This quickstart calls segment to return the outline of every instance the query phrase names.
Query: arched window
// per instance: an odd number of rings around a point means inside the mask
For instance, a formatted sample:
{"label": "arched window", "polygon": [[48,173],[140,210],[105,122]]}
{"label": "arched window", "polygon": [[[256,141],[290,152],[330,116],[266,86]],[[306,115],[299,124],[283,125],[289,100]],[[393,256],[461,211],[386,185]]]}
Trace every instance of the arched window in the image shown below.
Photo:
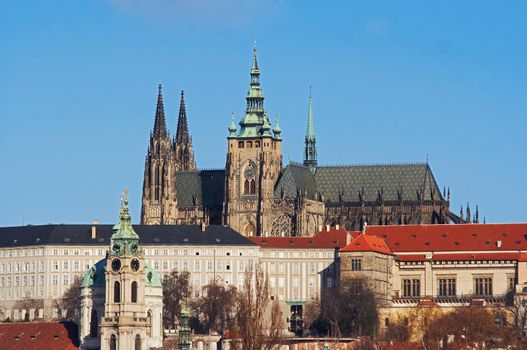
{"label": "arched window", "polygon": [[93,308],[91,312],[90,327],[90,337],[97,337],[98,329],[98,322],[97,311],[94,309]]}
{"label": "arched window", "polygon": [[116,302],[116,303],[121,301],[120,294],[120,282],[116,281],[114,284],[114,302]]}
{"label": "arched window", "polygon": [[117,350],[117,343],[116,345],[117,340],[115,335],[113,333],[110,338],[110,350]]}
{"label": "arched window", "polygon": [[247,148],[252,148],[252,141],[248,141],[247,144]]}
{"label": "arched window", "polygon": [[137,282],[135,281],[133,281],[131,285],[131,301],[132,303],[136,303],[137,301]]}
{"label": "arched window", "polygon": [[251,180],[250,185],[250,192],[251,194],[255,194],[256,193],[255,180],[253,180],[255,179]]}
{"label": "arched window", "polygon": [[156,201],[159,200],[159,170],[156,164],[154,171],[154,198]]}
{"label": "arched window", "polygon": [[244,142],[243,141],[239,141],[238,143],[238,147],[240,148],[244,148]]}
{"label": "arched window", "polygon": [[141,338],[139,334],[137,334],[135,338],[135,350],[141,350]]}
{"label": "arched window", "polygon": [[244,187],[244,194],[249,194],[250,192],[250,184],[249,180],[245,180]]}

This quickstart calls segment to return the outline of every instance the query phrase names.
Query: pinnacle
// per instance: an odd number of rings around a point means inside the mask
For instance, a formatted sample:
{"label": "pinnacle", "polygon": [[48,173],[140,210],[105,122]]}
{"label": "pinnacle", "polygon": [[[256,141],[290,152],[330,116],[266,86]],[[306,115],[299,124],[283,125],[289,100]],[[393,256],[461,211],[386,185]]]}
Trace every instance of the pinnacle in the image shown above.
{"label": "pinnacle", "polygon": [[165,118],[163,101],[162,88],[161,84],[158,85],[158,93],[156,109],[153,134],[156,137],[163,137],[161,138],[167,137],[167,131]]}
{"label": "pinnacle", "polygon": [[184,144],[188,143],[190,139],[189,135],[187,119],[185,104],[184,97],[184,92],[182,89],[181,93],[180,106],[178,120],[176,135],[176,144]]}

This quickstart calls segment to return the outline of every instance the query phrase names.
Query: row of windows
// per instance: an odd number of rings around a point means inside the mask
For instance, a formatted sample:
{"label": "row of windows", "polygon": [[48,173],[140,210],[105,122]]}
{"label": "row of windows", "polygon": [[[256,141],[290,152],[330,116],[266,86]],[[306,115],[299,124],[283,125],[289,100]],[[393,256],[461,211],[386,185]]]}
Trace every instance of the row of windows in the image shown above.
{"label": "row of windows", "polygon": [[[255,148],[259,148],[261,145],[260,141],[259,140],[255,140],[253,144],[253,141],[238,141],[238,148],[253,148],[253,145]],[[272,147],[272,149],[276,149],[276,143],[264,142],[264,147]],[[231,148],[233,145],[234,144],[231,144]]]}
{"label": "row of windows", "polygon": [[267,251],[261,250],[259,255],[263,257],[278,258],[291,258],[295,259],[302,258],[309,258],[314,259],[318,258],[323,259],[323,258],[330,259],[334,259],[334,251],[321,252],[323,251],[317,252],[309,252],[287,251]]}
{"label": "row of windows", "polygon": [[145,249],[145,256],[173,255],[177,256],[180,255],[189,256],[187,255],[203,256],[201,255],[210,256],[214,256],[218,257],[225,256],[256,256],[256,251],[250,250],[252,251],[235,251],[219,249],[194,250],[184,249],[181,250],[177,249],[169,250],[171,249]]}
{"label": "row of windows", "polygon": [[[475,295],[484,296],[493,296],[493,279],[490,277],[477,277],[473,279],[473,290]],[[417,297],[421,295],[421,281],[417,278],[410,278],[406,279],[402,279],[402,297]],[[437,286],[437,296],[457,296],[456,285],[456,278],[439,278]],[[515,285],[515,277],[511,276],[508,279],[508,290],[514,289]]]}

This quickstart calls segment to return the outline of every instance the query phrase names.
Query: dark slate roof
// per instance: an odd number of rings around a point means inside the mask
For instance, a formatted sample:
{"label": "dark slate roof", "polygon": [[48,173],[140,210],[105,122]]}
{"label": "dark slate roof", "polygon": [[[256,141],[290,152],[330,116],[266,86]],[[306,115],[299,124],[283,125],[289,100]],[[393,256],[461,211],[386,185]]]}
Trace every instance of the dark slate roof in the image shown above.
{"label": "dark slate roof", "polygon": [[178,203],[178,207],[191,207],[197,205],[203,205],[206,207],[220,206],[223,204],[224,196],[224,192],[225,170],[203,170],[201,171],[194,171],[176,172],[175,177],[175,185]]}
{"label": "dark slate roof", "polygon": [[[91,235],[92,225],[75,225],[63,224],[61,225],[48,225],[8,227],[0,227],[0,247],[34,246],[43,245],[109,245],[113,225],[96,225],[96,238],[92,240]],[[142,245],[199,245],[254,246],[252,242],[229,227],[221,225],[207,225],[204,233],[199,225],[134,225],[134,230],[139,234]]]}
{"label": "dark slate roof", "polygon": [[364,188],[364,201],[377,201],[379,191],[383,190],[383,201],[398,201],[398,191],[402,191],[402,200],[416,200],[418,189],[423,195],[423,200],[431,199],[431,193],[433,189],[438,199],[442,199],[441,193],[428,164],[424,163],[410,164],[374,165],[340,166],[327,166],[317,167],[315,177],[318,190],[324,197],[326,201],[334,202],[339,201],[339,192],[342,192],[342,200],[347,201],[359,201],[359,194]]}
{"label": "dark slate roof", "polygon": [[299,164],[291,163],[282,170],[280,174],[274,190],[275,197],[280,198],[283,193],[287,197],[292,198],[296,197],[297,191],[298,190],[302,193],[307,192],[307,198],[316,199],[317,189],[315,178],[309,168]]}

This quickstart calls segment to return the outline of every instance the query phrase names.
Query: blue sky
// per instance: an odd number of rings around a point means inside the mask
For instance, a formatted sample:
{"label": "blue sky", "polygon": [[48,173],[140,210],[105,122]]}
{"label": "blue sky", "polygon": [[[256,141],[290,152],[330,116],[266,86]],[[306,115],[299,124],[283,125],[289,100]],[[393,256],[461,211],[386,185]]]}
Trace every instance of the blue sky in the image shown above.
{"label": "blue sky", "polygon": [[138,223],[144,162],[150,130],[153,124],[157,83],[163,83],[168,126],[175,133],[179,91],[185,89],[190,130],[193,137],[196,160],[200,168],[224,167],[227,129],[232,110],[239,120],[244,110],[253,42],[256,38],[267,112],[273,116],[278,112],[284,135],[284,161],[301,161],[309,90],[311,84],[320,164],[390,163],[424,161],[428,158],[440,187],[451,186],[453,212],[470,202],[473,211],[477,203],[487,222],[527,222],[526,188],[527,158],[527,1],[324,1],[160,0],[66,1],[2,1],[0,7],[0,226],[54,223],[90,223],[94,217],[110,224],[117,219],[121,189],[129,188],[133,220]]}

